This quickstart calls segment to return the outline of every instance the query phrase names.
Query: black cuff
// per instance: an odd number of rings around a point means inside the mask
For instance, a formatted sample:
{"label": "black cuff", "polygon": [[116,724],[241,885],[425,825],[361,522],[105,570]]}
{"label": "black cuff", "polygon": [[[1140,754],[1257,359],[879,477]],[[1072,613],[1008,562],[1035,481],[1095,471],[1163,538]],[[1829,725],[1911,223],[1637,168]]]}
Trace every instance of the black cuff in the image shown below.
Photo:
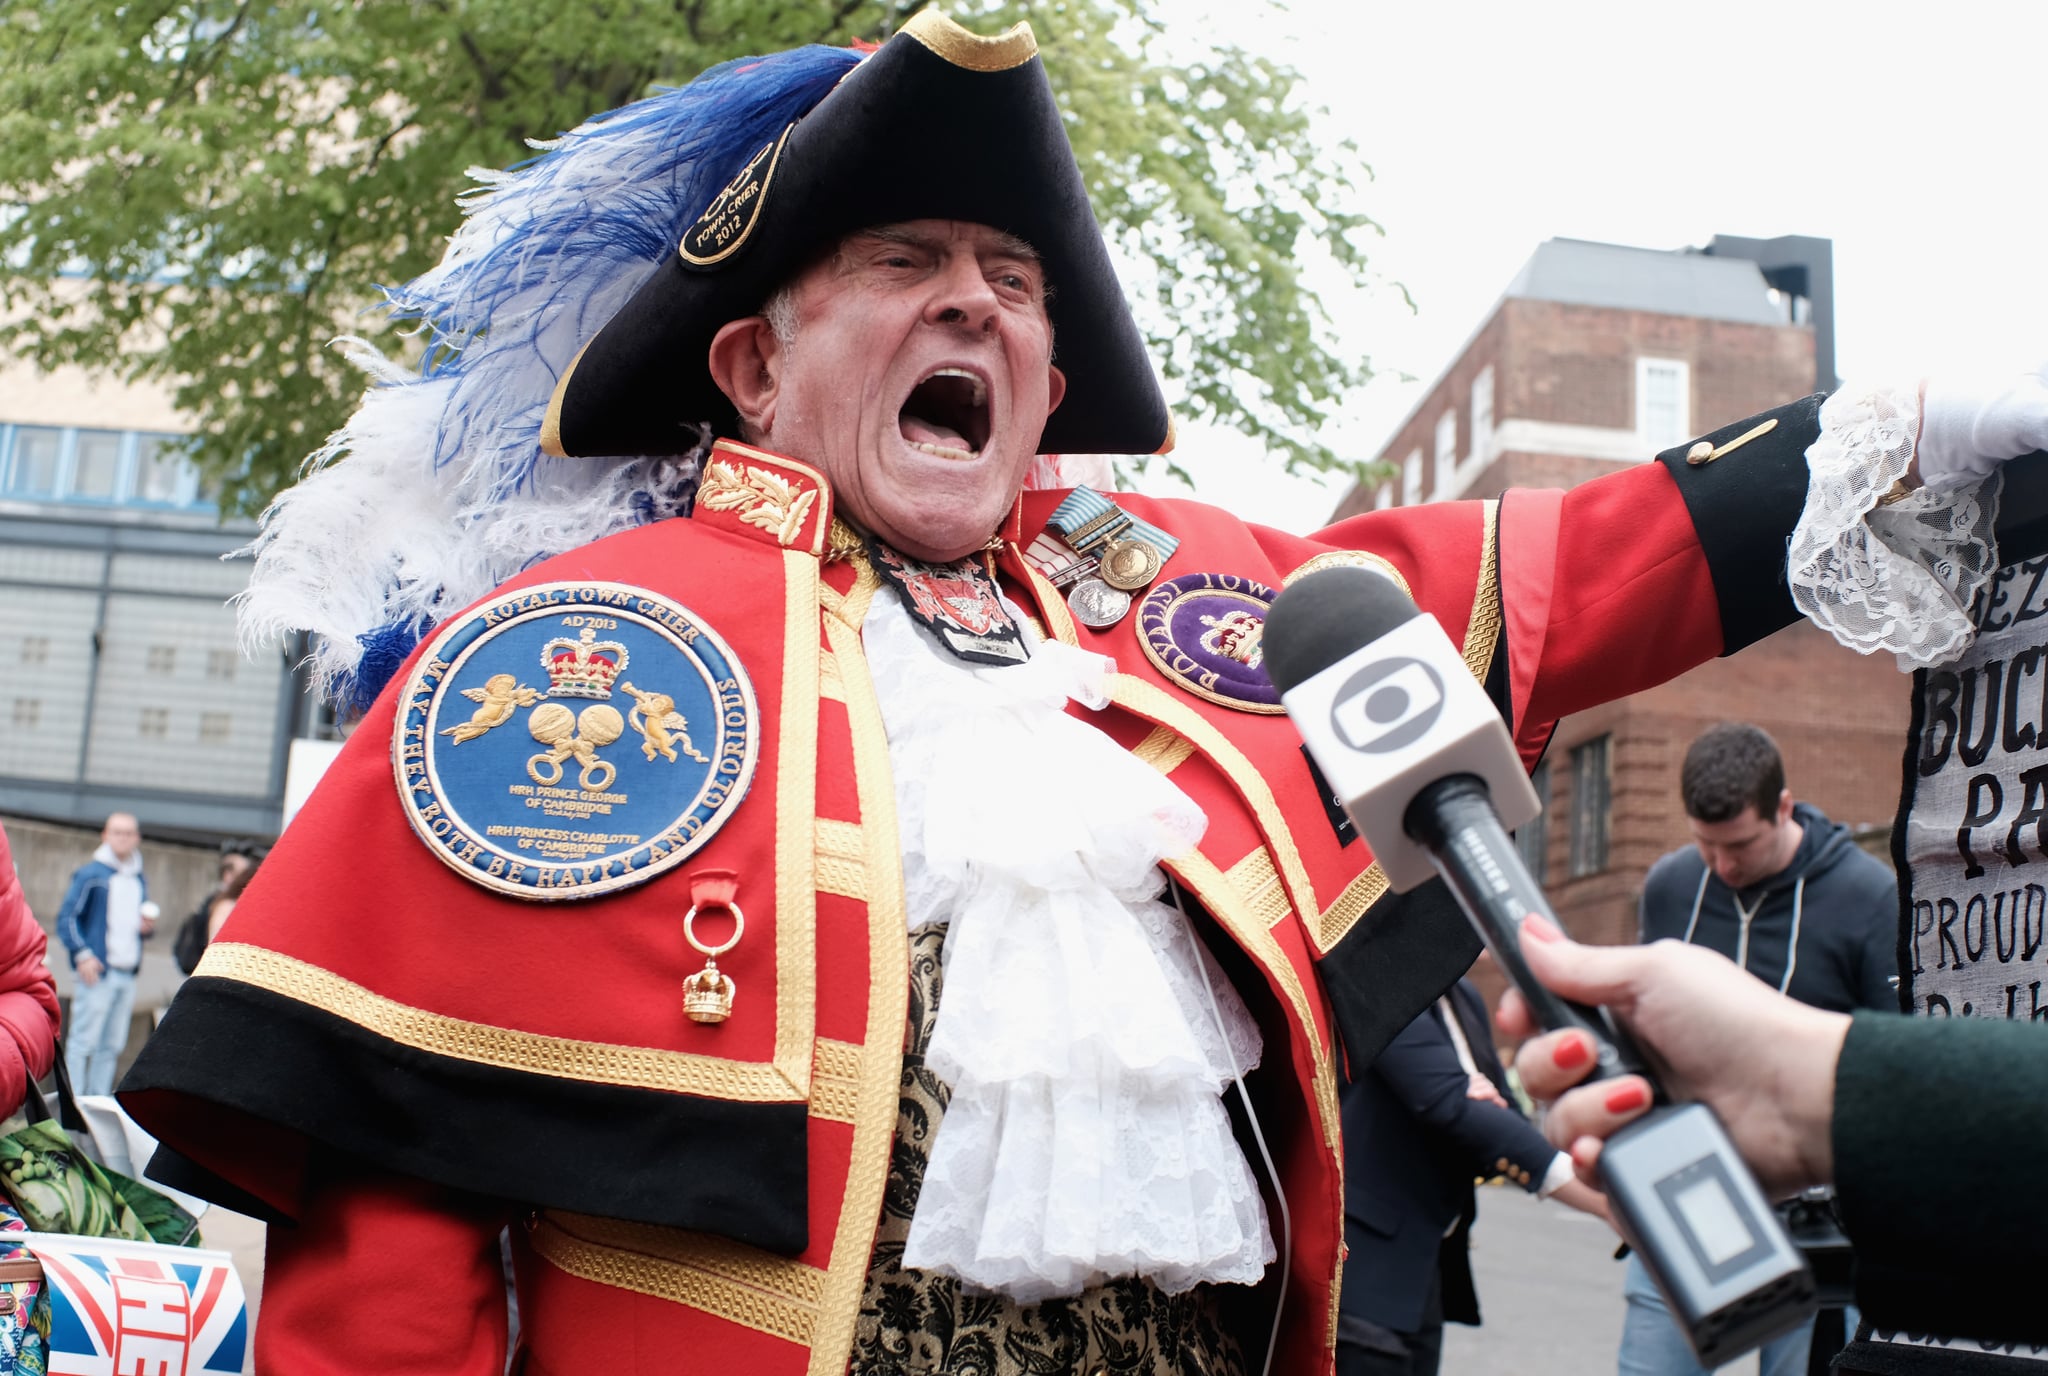
{"label": "black cuff", "polygon": [[1442,879],[1432,879],[1407,894],[1386,892],[1317,965],[1346,1051],[1351,1076],[1362,1074],[1397,1035],[1451,987],[1469,969],[1483,947]]}
{"label": "black cuff", "polygon": [[[1805,504],[1808,477],[1805,454],[1819,433],[1818,413],[1823,396],[1818,394],[1718,429],[1696,441],[1658,454],[1678,486],[1709,568],[1719,605],[1724,655],[1731,654],[1799,619],[1785,577],[1786,544]],[[1704,443],[1709,453],[1775,419],[1774,428],[1703,463],[1687,461]]]}

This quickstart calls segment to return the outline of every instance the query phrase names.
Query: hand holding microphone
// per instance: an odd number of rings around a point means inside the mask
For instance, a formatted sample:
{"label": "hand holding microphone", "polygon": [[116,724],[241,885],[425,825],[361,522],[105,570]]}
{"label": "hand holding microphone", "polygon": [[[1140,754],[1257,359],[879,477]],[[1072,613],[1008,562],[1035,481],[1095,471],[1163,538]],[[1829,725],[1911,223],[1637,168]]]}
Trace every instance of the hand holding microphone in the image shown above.
{"label": "hand holding microphone", "polygon": [[1303,578],[1275,600],[1264,629],[1265,666],[1323,775],[1365,837],[1394,890],[1404,892],[1440,873],[1513,985],[1529,1021],[1566,1039],[1552,1044],[1586,1051],[1586,1072],[1603,1082],[1624,1123],[1585,1162],[1609,1197],[1615,1225],[1637,1250],[1703,1365],[1717,1366],[1803,1323],[1815,1308],[1815,1281],[1711,1109],[1699,1103],[1651,1107],[1653,1079],[1625,1027],[1600,1008],[1567,1001],[1538,979],[1525,957],[1524,924],[1551,918],[1546,898],[1521,863],[1505,828],[1531,820],[1540,810],[1508,731],[1448,638],[1389,578],[1363,569],[1338,567]]}
{"label": "hand holding microphone", "polygon": [[[1604,947],[1579,945],[1539,918],[1524,926],[1526,962],[1539,981],[1568,997],[1607,1006],[1658,1056],[1672,1089],[1712,1106],[1765,1189],[1776,1198],[1832,1179],[1831,1127],[1835,1069],[1851,1018],[1787,1000],[1716,952],[1669,940],[1648,946]],[[1517,1052],[1516,1067],[1530,1096],[1552,1105],[1543,1126],[1552,1143],[1572,1154],[1582,1176],[1592,1180],[1602,1141],[1642,1115],[1648,1105],[1616,1102],[1628,1080],[1581,1085],[1595,1059],[1583,1033],[1571,1029],[1544,1033],[1512,988],[1504,997],[1497,1020],[1508,1034],[1530,1037]]]}

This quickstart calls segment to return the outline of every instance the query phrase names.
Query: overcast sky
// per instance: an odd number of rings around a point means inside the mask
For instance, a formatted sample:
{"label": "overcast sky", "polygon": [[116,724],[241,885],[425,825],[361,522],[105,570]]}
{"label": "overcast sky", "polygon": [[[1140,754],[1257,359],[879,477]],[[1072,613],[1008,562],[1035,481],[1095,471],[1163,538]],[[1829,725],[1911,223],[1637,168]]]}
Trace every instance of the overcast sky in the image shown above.
{"label": "overcast sky", "polygon": [[[1413,315],[1391,290],[1343,309],[1345,345],[1370,358],[1383,375],[1352,399],[1336,432],[1342,452],[1370,458],[1458,352],[1539,242],[1554,235],[1666,249],[1703,244],[1716,234],[1825,236],[1834,242],[1838,370],[1844,379],[1914,377],[1945,362],[2024,365],[2048,358],[2048,4],[2041,0],[1828,4],[1790,0],[1694,5],[1588,0],[1514,4],[1295,0],[1281,9],[1229,0],[1184,0],[1187,24],[1199,24],[1297,67],[1310,100],[1329,109],[1329,130],[1353,138],[1376,174],[1366,208],[1386,228],[1373,262],[1416,298]],[[1306,482],[1280,482],[1237,437],[1184,432],[1179,458],[1198,474],[1196,495],[1277,525],[1306,530],[1325,517],[1337,494]]]}

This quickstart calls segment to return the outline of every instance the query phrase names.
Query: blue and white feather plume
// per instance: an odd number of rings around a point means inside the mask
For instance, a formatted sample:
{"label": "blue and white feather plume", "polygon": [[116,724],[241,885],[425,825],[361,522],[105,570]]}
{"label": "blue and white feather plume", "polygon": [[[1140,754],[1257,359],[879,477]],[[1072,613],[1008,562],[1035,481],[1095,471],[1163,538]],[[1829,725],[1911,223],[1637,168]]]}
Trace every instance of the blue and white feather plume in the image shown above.
{"label": "blue and white feather plume", "polygon": [[385,296],[388,313],[425,333],[425,364],[415,373],[354,336],[336,342],[372,379],[360,408],[308,461],[306,477],[274,500],[263,516],[250,585],[239,601],[240,631],[248,647],[302,630],[313,632],[314,685],[347,716],[365,709],[431,626],[530,564],[635,525],[688,512],[702,450],[658,457],[552,458],[540,451],[540,427],[555,384],[583,346],[659,268],[686,228],[748,155],[818,103],[861,58],[852,50],[815,46],[719,65],[689,83],[590,120],[556,140],[533,143],[540,156],[508,171],[470,169],[479,186],[463,196],[465,218],[438,266]]}

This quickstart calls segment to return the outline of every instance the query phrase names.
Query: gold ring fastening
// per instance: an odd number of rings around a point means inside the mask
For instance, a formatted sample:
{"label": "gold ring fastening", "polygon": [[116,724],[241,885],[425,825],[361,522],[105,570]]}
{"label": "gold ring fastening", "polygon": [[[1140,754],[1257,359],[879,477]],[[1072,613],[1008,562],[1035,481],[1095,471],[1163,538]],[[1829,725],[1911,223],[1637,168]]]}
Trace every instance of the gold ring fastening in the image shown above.
{"label": "gold ring fastening", "polygon": [[694,904],[686,914],[684,920],[686,938],[694,949],[712,959],[727,952],[737,945],[744,931],[744,918],[740,908],[735,902],[719,905],[730,911],[735,921],[735,929],[728,941],[714,948],[706,945],[695,936],[693,924],[699,910]]}

